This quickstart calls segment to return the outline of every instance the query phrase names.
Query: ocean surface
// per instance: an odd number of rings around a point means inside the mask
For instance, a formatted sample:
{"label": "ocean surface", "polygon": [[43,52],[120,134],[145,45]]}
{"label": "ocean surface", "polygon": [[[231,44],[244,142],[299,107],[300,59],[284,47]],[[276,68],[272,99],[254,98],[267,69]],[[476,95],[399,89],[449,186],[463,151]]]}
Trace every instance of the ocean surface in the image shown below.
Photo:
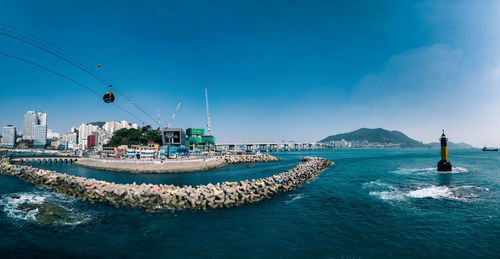
{"label": "ocean surface", "polygon": [[[118,209],[104,204],[92,204],[52,192],[11,176],[0,175],[0,257],[43,257],[47,258],[70,257],[101,257],[150,258],[200,257],[220,258],[261,257],[286,258],[304,257],[327,258],[416,257],[455,258],[497,257],[500,252],[500,153],[477,150],[449,150],[449,158],[455,169],[450,173],[438,173],[435,168],[439,158],[439,150],[413,149],[373,149],[272,153],[283,160],[276,163],[255,164],[255,168],[248,168],[244,165],[233,165],[212,171],[174,175],[139,175],[107,172],[68,165],[40,165],[44,168],[118,183],[169,183],[179,185],[192,185],[266,177],[288,169],[299,163],[297,158],[309,155],[325,157],[337,163],[293,192],[283,194],[270,199],[235,208],[203,211],[168,211],[152,214],[137,210]],[[33,211],[26,212],[17,208],[20,203],[40,204],[44,202],[54,204],[72,211],[77,220],[71,223],[53,221],[49,224],[37,221]]]}

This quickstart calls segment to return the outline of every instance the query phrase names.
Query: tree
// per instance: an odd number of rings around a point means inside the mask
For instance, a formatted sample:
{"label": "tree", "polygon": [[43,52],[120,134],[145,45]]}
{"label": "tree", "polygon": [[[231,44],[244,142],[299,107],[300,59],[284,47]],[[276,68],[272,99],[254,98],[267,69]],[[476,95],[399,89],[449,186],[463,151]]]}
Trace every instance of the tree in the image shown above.
{"label": "tree", "polygon": [[110,141],[109,146],[131,145],[135,145],[146,144],[150,141],[157,143],[161,143],[162,139],[161,135],[161,131],[158,129],[154,130],[148,124],[149,128],[144,127],[140,130],[136,129],[121,129],[113,133],[113,135]]}

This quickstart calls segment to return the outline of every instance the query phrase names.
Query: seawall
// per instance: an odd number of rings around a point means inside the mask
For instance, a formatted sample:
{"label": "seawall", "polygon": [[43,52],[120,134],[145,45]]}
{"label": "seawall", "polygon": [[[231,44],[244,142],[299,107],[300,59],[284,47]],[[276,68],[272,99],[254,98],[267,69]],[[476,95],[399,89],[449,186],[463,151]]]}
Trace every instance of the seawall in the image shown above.
{"label": "seawall", "polygon": [[272,197],[280,193],[287,192],[295,189],[303,183],[312,179],[323,170],[332,164],[328,159],[313,157],[306,157],[296,166],[282,173],[261,179],[246,180],[238,182],[228,182],[194,186],[185,186],[141,184],[118,184],[75,176],[26,166],[19,166],[6,163],[0,164],[0,173],[15,176],[29,181],[35,184],[52,188],[57,192],[82,199],[92,203],[99,202],[108,203],[116,207],[137,208],[152,211],[168,209],[176,210],[185,209],[209,209],[234,207]]}
{"label": "seawall", "polygon": [[179,173],[200,171],[216,169],[226,166],[228,164],[247,163],[279,161],[279,158],[266,154],[264,155],[249,155],[227,156],[194,159],[178,160],[167,160],[163,162],[157,161],[118,160],[92,159],[80,159],[74,162],[74,165],[95,169],[108,171],[125,172],[148,173]]}

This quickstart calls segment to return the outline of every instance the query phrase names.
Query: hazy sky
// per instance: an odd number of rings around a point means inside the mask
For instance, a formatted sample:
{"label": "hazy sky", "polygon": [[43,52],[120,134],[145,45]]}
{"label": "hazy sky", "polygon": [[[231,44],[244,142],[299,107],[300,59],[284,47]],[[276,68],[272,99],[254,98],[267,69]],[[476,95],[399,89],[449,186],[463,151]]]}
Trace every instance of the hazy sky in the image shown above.
{"label": "hazy sky", "polygon": [[[0,21],[36,35],[55,44],[97,68],[98,63],[102,64],[100,69],[138,100],[153,117],[161,110],[162,120],[170,117],[179,101],[183,104],[173,123],[174,127],[202,127],[206,125],[204,88],[208,88],[213,132],[219,142],[234,141],[315,141],[332,134],[341,133],[363,127],[379,127],[401,131],[413,138],[426,142],[436,141],[444,127],[451,141],[493,146],[500,145],[500,123],[497,117],[500,111],[500,1],[198,1],[36,1],[4,0],[0,9]],[[0,55],[0,125],[15,124],[21,132],[24,112],[31,109],[47,112],[49,128],[62,133],[83,122],[97,121],[126,120],[142,123],[114,106],[107,104],[90,92],[39,68]],[[81,82],[100,93],[107,91],[106,86],[72,66],[32,46],[0,35],[0,51],[22,57],[46,66]],[[117,95],[117,102],[150,124],[151,120]]]}

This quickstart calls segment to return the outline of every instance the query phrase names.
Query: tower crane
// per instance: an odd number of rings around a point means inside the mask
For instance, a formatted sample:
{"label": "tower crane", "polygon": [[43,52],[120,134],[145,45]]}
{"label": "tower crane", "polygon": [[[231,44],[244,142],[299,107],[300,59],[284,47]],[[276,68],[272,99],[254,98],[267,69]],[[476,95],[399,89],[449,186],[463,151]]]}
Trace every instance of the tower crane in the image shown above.
{"label": "tower crane", "polygon": [[210,137],[211,135],[211,128],[209,111],[208,98],[207,88],[205,88],[206,104],[207,120],[207,132]]}

